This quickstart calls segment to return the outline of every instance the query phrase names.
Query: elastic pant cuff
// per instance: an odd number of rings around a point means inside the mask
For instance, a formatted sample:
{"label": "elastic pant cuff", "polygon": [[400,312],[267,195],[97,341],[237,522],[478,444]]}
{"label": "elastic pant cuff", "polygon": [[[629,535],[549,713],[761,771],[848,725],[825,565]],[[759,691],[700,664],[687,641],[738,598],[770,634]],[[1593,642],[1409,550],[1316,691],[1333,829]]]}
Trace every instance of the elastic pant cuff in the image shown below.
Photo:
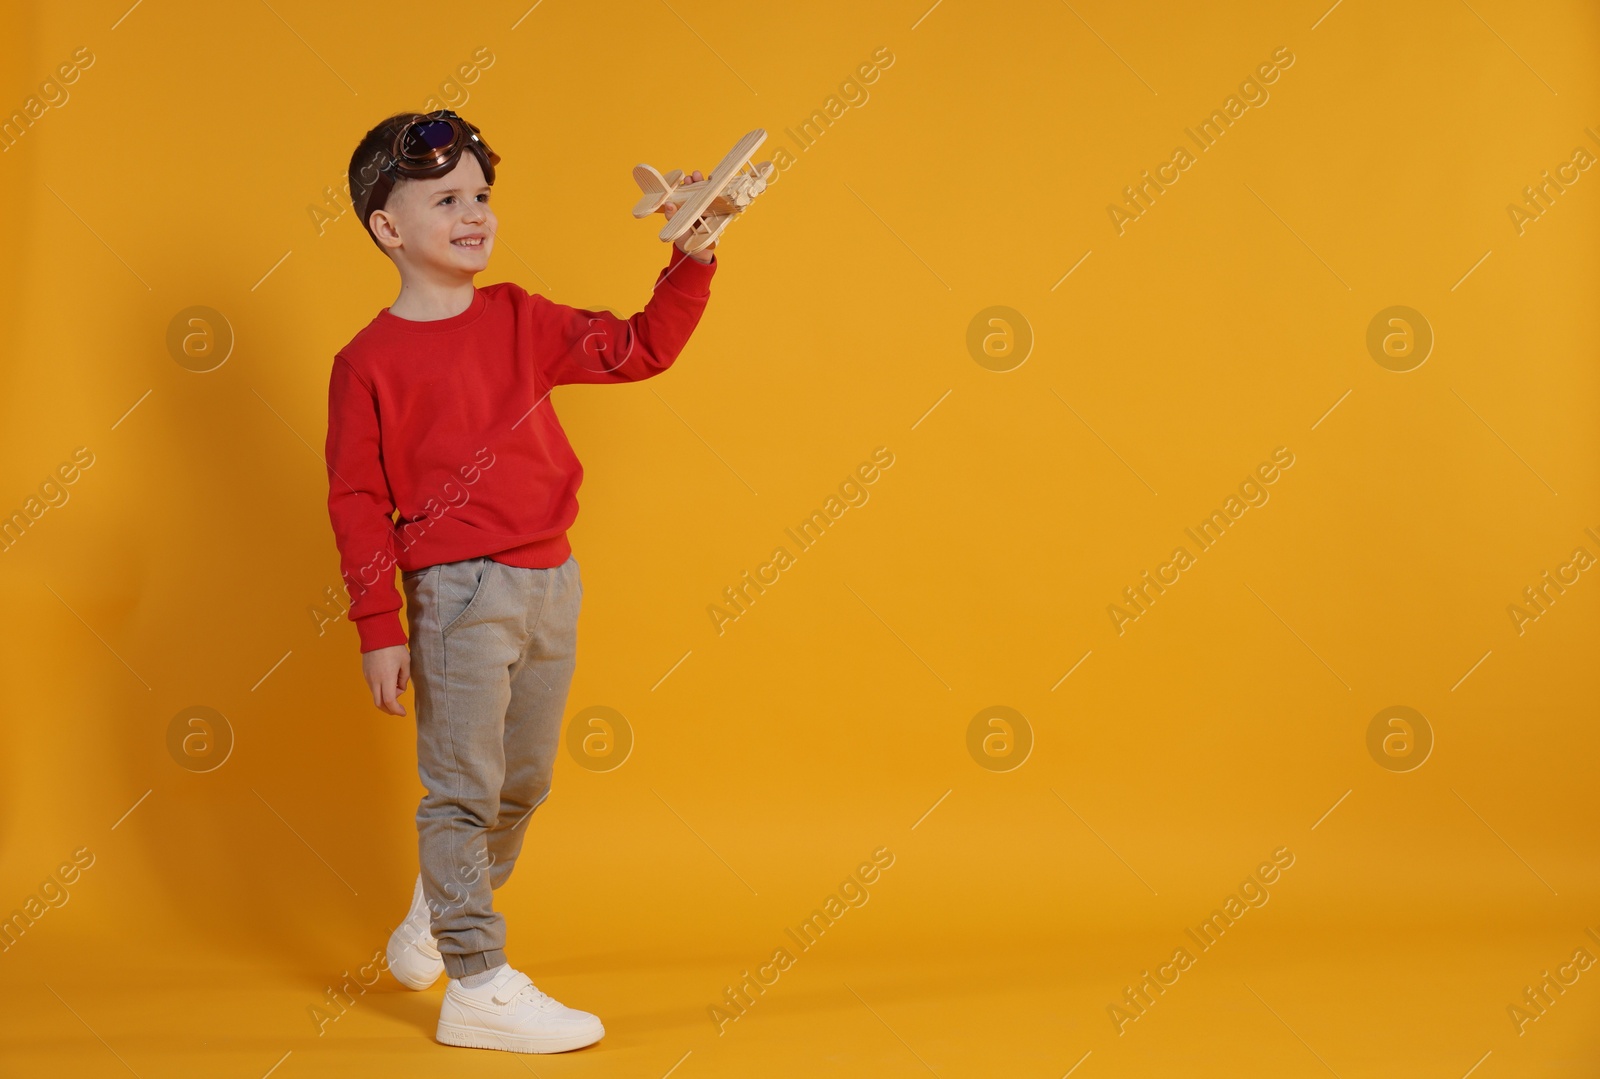
{"label": "elastic pant cuff", "polygon": [[459,955],[446,952],[440,952],[448,977],[458,980],[467,976],[492,969],[508,962],[504,949],[492,949],[486,951]]}

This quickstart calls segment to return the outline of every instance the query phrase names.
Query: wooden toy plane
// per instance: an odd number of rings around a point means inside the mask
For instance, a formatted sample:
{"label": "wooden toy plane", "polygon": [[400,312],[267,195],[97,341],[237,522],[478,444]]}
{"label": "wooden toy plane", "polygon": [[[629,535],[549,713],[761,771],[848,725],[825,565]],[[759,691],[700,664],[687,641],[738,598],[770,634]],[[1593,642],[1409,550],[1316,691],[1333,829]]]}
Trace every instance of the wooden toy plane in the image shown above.
{"label": "wooden toy plane", "polygon": [[675,242],[684,237],[678,245],[686,254],[698,251],[716,240],[721,233],[766,187],[766,181],[773,169],[773,162],[765,161],[746,168],[758,147],[765,141],[768,132],[758,128],[746,134],[703,181],[681,184],[684,172],[678,168],[664,176],[649,164],[635,165],[632,175],[644,194],[633,209],[633,217],[642,218],[660,210],[670,201],[679,206],[659,234],[662,241]]}

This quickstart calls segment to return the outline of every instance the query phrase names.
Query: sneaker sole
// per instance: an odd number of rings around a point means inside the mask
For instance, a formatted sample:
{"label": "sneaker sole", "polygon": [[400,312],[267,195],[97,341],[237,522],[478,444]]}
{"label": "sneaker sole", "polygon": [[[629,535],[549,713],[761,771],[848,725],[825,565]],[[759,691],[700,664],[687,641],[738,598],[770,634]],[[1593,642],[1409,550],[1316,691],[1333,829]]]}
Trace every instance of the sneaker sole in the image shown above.
{"label": "sneaker sole", "polygon": [[605,1036],[603,1026],[597,1033],[539,1037],[505,1033],[441,1022],[436,1031],[437,1040],[444,1044],[461,1047],[503,1050],[524,1053],[557,1053],[581,1048],[596,1043]]}

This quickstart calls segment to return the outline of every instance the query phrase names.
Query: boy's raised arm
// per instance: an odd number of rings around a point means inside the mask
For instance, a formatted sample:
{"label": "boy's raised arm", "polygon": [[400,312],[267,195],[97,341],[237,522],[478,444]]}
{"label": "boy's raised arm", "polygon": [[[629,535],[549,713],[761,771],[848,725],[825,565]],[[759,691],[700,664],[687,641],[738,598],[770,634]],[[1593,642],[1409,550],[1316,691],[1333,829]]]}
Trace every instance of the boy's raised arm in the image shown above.
{"label": "boy's raised arm", "polygon": [[632,382],[650,378],[669,368],[690,338],[710,297],[709,285],[718,265],[716,258],[704,264],[672,245],[668,265],[659,273],[645,309],[625,320],[607,311],[575,308],[543,299],[545,322],[535,346],[534,361],[539,365],[547,384]]}
{"label": "boy's raised arm", "polygon": [[342,356],[337,356],[330,376],[328,429],[325,455],[329,474],[329,513],[340,554],[341,572],[351,599],[349,617],[358,630],[361,652],[408,643],[399,614],[402,604],[395,582],[395,540],[392,515],[395,507],[382,466],[377,403],[371,388]]}

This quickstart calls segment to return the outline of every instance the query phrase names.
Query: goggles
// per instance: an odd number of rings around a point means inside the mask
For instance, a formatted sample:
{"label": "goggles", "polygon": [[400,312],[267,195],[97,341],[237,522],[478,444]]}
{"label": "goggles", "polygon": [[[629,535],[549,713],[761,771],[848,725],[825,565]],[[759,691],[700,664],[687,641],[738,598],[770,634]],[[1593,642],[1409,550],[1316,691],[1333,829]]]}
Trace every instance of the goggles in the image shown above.
{"label": "goggles", "polygon": [[361,218],[365,227],[372,212],[383,207],[397,179],[426,179],[449,172],[468,148],[478,157],[486,182],[493,185],[495,176],[494,166],[501,160],[481,136],[478,128],[447,108],[426,114],[417,114],[397,130],[387,152],[380,151],[363,171],[363,176],[375,170],[377,174],[367,187]]}

